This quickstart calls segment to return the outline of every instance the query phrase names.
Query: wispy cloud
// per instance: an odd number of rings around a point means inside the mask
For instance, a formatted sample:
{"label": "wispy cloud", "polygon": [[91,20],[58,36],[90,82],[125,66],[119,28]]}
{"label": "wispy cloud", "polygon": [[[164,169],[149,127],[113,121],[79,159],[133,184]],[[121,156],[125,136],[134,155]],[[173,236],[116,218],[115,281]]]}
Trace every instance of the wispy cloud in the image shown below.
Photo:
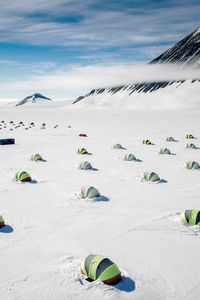
{"label": "wispy cloud", "polygon": [[18,98],[20,99],[32,93],[41,92],[54,99],[74,99],[79,96],[89,92],[91,89],[105,87],[124,85],[129,85],[135,82],[142,82],[163,81],[167,80],[171,81],[174,80],[195,79],[199,77],[199,72],[196,70],[188,68],[182,69],[183,67],[164,64],[165,65],[143,65],[137,66],[128,64],[126,65],[114,65],[108,66],[104,65],[94,66],[93,65],[82,67],[84,66],[74,66],[70,69],[64,66],[62,71],[46,74],[38,74],[27,80],[10,81],[2,83],[0,83],[1,97],[6,96],[8,89],[10,92],[7,98]]}
{"label": "wispy cloud", "polygon": [[[200,5],[195,0],[181,2],[171,0],[167,1],[168,6],[164,0],[162,5],[158,5],[158,1],[150,1],[152,5],[147,5],[148,1],[123,1],[123,5],[115,4],[119,1],[108,1],[107,5],[102,5],[102,1],[88,0],[84,1],[52,0],[47,2],[43,0],[29,1],[22,0],[18,1],[9,0],[5,1],[1,0],[0,37],[0,42],[13,42],[26,43],[36,45],[58,45],[67,46],[96,47],[100,48],[105,47],[152,44],[162,41],[166,41],[173,42],[190,31],[198,25],[198,20]],[[69,21],[73,15],[83,16],[75,23]]]}

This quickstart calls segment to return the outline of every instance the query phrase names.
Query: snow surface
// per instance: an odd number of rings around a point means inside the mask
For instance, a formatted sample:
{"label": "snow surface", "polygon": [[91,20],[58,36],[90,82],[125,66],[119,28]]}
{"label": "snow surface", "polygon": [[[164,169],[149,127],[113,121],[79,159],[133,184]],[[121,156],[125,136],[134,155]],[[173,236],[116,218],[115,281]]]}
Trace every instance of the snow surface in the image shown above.
{"label": "snow surface", "polygon": [[193,109],[200,108],[200,81],[192,82],[188,80],[184,82],[175,82],[170,85],[166,86],[165,88],[161,88],[155,91],[146,93],[142,92],[135,92],[130,95],[129,87],[118,92],[113,94],[114,93],[108,92],[108,88],[104,93],[87,96],[78,102],[73,105],[79,108],[98,108],[102,108],[135,109],[133,110],[140,109],[158,110],[173,109]]}
{"label": "snow surface", "polygon": [[[186,142],[185,135],[191,133],[198,137],[193,143],[200,146],[199,106],[194,110],[140,110],[103,109],[82,109],[56,104],[43,107],[37,106],[13,107],[4,105],[0,107],[0,120],[29,123],[35,122],[36,128],[25,130],[21,128],[11,131],[7,129],[0,130],[0,137],[14,137],[17,145],[0,146],[1,183],[0,188],[0,214],[4,216],[7,226],[0,233],[0,299],[9,300],[45,300],[49,299],[84,300],[117,300],[198,299],[200,292],[200,258],[199,254],[200,242],[200,228],[183,226],[179,221],[180,213],[186,209],[199,209],[200,171],[187,170],[183,165],[190,160],[200,161],[200,150],[185,149]],[[84,281],[79,271],[80,262],[91,253],[104,255],[117,263],[124,275],[123,281],[114,287],[107,286],[97,281],[92,283]],[[104,197],[96,201],[79,199],[78,194],[83,185],[95,185]],[[140,178],[144,171],[153,171],[168,182],[158,184],[141,182]],[[18,170],[28,171],[37,183],[20,184],[11,181]],[[79,162],[87,159],[98,171],[78,170]],[[133,153],[141,162],[127,162],[122,159],[125,153]],[[47,162],[31,162],[30,155],[40,153]],[[85,147],[93,155],[83,156],[76,154],[78,147]],[[160,147],[168,147],[175,155],[158,155]],[[113,150],[112,145],[119,142],[128,150]],[[149,138],[156,146],[143,145],[142,140]],[[165,142],[166,136],[173,136],[179,142]],[[39,128],[44,121],[48,125],[43,131]],[[85,133],[89,136],[85,138],[78,137],[79,133]],[[59,123],[57,130],[52,127]]]}

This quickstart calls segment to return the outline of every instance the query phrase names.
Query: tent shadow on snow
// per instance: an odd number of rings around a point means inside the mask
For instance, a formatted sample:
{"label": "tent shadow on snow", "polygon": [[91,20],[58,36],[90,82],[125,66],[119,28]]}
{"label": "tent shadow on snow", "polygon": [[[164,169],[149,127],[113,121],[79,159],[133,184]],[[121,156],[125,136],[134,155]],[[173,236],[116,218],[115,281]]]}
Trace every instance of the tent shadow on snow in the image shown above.
{"label": "tent shadow on snow", "polygon": [[85,170],[79,169],[77,170],[84,171],[88,171],[89,172],[94,171],[98,171],[100,169],[92,167],[93,168]]}
{"label": "tent shadow on snow", "polygon": [[38,181],[34,179],[32,180],[27,182],[27,183],[32,184],[37,184],[38,182]]}
{"label": "tent shadow on snow", "polygon": [[109,198],[105,197],[107,196],[101,195],[97,197],[96,197],[93,199],[91,199],[95,202],[106,202],[110,201]]}
{"label": "tent shadow on snow", "polygon": [[114,285],[113,287],[121,291],[127,292],[128,293],[134,291],[136,289],[136,285],[134,279],[133,281],[130,277],[124,276],[123,276],[121,280],[118,284]]}
{"label": "tent shadow on snow", "polygon": [[156,183],[160,184],[164,183],[168,183],[168,181],[164,179],[161,179]]}
{"label": "tent shadow on snow", "polygon": [[135,161],[136,162],[143,162],[143,160],[137,158]]}
{"label": "tent shadow on snow", "polygon": [[0,233],[11,233],[15,230],[9,225],[5,225],[4,227],[0,228]]}
{"label": "tent shadow on snow", "polygon": [[96,168],[92,167],[91,171],[98,171],[98,168]]}

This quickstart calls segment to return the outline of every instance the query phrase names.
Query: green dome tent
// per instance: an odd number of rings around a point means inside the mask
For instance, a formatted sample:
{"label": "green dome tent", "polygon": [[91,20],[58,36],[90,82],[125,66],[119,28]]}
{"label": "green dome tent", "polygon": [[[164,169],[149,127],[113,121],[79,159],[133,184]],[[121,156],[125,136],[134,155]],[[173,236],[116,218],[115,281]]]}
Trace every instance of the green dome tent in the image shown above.
{"label": "green dome tent", "polygon": [[90,255],[86,257],[86,258],[81,264],[81,273],[87,278],[85,279],[89,279],[92,281],[99,280],[105,283],[105,284],[112,285],[117,284],[121,279],[121,272],[115,263],[114,263],[109,259],[102,256],[96,255]]}
{"label": "green dome tent", "polygon": [[28,182],[32,180],[30,175],[28,175],[30,174],[24,171],[21,172],[17,172],[14,179],[15,181]]}
{"label": "green dome tent", "polygon": [[79,148],[77,152],[79,154],[88,154],[87,150],[84,148]]}
{"label": "green dome tent", "polygon": [[167,137],[166,140],[166,141],[171,142],[175,142],[175,139],[174,138],[170,136],[171,137]]}
{"label": "green dome tent", "polygon": [[144,139],[142,143],[148,145],[153,145],[155,144],[150,141],[151,140],[146,139],[145,141]]}
{"label": "green dome tent", "polygon": [[81,190],[81,198],[87,199],[85,198],[90,198],[92,199],[100,196],[100,194],[98,190],[94,187],[92,186],[88,186],[90,187],[82,187]]}
{"label": "green dome tent", "polygon": [[152,172],[144,172],[142,179],[142,180],[147,181],[157,182],[160,181],[160,178],[156,173]]}
{"label": "green dome tent", "polygon": [[186,210],[186,211],[182,213],[180,218],[182,223],[185,224],[195,225],[200,226],[200,211],[198,210]]}
{"label": "green dome tent", "polygon": [[114,144],[112,148],[115,149],[126,149],[120,144]]}
{"label": "green dome tent", "polygon": [[78,169],[81,170],[91,170],[92,168],[92,167],[91,163],[90,163],[86,161],[82,162],[79,164],[79,165]]}
{"label": "green dome tent", "polygon": [[187,134],[186,137],[186,139],[195,139],[195,137],[191,134]]}
{"label": "green dome tent", "polygon": [[197,162],[193,161],[190,161],[186,163],[186,168],[189,169],[199,169],[200,167],[200,166]]}
{"label": "green dome tent", "polygon": [[166,154],[171,155],[171,151],[167,148],[161,148],[159,152],[159,154]]}
{"label": "green dome tent", "polygon": [[5,226],[5,222],[2,216],[0,214],[0,228],[4,227]]}
{"label": "green dome tent", "polygon": [[195,144],[191,143],[188,143],[186,146],[186,148],[193,149],[198,149],[198,148]]}
{"label": "green dome tent", "polygon": [[31,160],[34,161],[42,161],[43,159],[41,155],[39,154],[35,154],[31,156]]}
{"label": "green dome tent", "polygon": [[127,161],[131,161],[136,160],[136,158],[133,154],[129,153],[131,154],[127,154],[124,156],[124,160]]}

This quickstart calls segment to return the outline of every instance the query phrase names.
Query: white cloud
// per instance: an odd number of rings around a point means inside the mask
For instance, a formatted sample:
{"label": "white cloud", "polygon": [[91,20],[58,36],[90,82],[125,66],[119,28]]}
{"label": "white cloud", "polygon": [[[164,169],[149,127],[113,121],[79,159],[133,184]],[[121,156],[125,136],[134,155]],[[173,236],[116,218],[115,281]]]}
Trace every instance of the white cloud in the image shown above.
{"label": "white cloud", "polygon": [[29,80],[0,83],[0,92],[1,90],[0,98],[6,97],[7,98],[18,98],[20,99],[36,92],[41,92],[54,99],[74,99],[79,96],[84,94],[95,88],[97,88],[131,84],[135,82],[175,80],[199,78],[199,71],[187,68],[183,69],[179,66],[167,65],[141,65],[139,66],[127,64],[128,65],[94,66],[87,66],[83,67],[79,66],[73,66],[70,70],[66,71],[51,73],[47,75],[40,75],[34,76]]}

